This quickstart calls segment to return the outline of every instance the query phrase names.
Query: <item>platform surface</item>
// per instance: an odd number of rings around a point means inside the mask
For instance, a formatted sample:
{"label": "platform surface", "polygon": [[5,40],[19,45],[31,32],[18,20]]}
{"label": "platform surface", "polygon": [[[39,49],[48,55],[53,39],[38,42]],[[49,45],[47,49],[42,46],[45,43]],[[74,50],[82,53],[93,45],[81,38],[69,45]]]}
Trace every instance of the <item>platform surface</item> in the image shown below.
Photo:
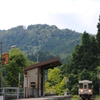
{"label": "platform surface", "polygon": [[[18,99],[21,100],[55,100],[56,99],[57,100],[62,98],[62,100],[64,99],[65,100],[65,97],[67,99],[68,97],[68,100],[71,100],[71,96],[47,96],[43,97],[35,98],[30,98]],[[17,99],[16,98],[16,100],[17,100]]]}

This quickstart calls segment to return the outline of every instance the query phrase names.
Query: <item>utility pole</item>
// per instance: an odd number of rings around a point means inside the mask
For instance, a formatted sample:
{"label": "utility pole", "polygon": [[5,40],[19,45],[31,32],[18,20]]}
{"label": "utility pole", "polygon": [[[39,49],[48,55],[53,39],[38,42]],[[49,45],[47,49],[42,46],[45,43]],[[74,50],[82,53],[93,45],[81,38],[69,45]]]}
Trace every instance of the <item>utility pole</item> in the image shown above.
{"label": "utility pole", "polygon": [[37,52],[37,64],[39,61],[39,54]]}
{"label": "utility pole", "polygon": [[5,61],[5,65],[4,74],[4,87],[6,87],[6,63]]}
{"label": "utility pole", "polygon": [[2,67],[2,41],[1,43],[1,94],[3,97],[3,82],[2,77],[3,79]]}

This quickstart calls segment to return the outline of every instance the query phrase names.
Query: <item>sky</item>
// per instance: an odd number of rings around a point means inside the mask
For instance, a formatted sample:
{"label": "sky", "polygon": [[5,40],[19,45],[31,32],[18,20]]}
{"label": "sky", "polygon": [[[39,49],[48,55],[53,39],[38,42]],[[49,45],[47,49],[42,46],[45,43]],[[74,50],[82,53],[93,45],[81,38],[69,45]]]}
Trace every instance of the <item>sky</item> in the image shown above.
{"label": "sky", "polygon": [[70,29],[74,31],[83,33],[85,31],[91,34],[97,34],[97,25],[99,21],[100,9],[100,0],[0,0],[0,30],[7,30],[11,28],[16,27],[20,25],[26,26],[27,27],[29,25],[42,24],[55,25],[60,29],[66,29],[64,28]]}

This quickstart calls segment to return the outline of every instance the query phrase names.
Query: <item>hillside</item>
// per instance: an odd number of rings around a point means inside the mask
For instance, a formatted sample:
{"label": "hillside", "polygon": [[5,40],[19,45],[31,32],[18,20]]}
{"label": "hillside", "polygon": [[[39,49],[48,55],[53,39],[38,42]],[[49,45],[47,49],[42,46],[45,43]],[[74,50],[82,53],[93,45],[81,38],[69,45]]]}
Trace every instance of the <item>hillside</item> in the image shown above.
{"label": "hillside", "polygon": [[20,49],[28,54],[35,54],[39,51],[43,51],[42,52],[46,51],[50,53],[51,55],[56,56],[57,56],[57,55],[61,57],[61,60],[62,58],[65,63],[64,59],[68,59],[73,50],[73,48],[75,45],[80,43],[81,39],[81,34],[77,32],[67,29],[62,29],[62,30],[57,28],[55,25],[50,26],[45,24],[41,25],[42,24],[38,24],[36,25],[29,25],[26,30],[26,28],[22,26],[18,26],[10,29],[8,30],[0,30],[0,39],[3,43],[3,52],[8,51],[12,45],[17,45]]}

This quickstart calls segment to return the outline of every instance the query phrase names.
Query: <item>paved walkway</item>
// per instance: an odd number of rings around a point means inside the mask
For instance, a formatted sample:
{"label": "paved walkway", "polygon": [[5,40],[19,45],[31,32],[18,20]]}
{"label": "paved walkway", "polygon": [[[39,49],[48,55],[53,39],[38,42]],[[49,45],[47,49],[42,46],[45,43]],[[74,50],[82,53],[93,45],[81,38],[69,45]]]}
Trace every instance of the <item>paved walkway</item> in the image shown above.
{"label": "paved walkway", "polygon": [[34,98],[30,98],[20,99],[18,100],[59,100],[57,99],[63,100],[64,99],[65,100],[66,97],[66,100],[71,100],[71,96],[47,96],[45,97]]}

